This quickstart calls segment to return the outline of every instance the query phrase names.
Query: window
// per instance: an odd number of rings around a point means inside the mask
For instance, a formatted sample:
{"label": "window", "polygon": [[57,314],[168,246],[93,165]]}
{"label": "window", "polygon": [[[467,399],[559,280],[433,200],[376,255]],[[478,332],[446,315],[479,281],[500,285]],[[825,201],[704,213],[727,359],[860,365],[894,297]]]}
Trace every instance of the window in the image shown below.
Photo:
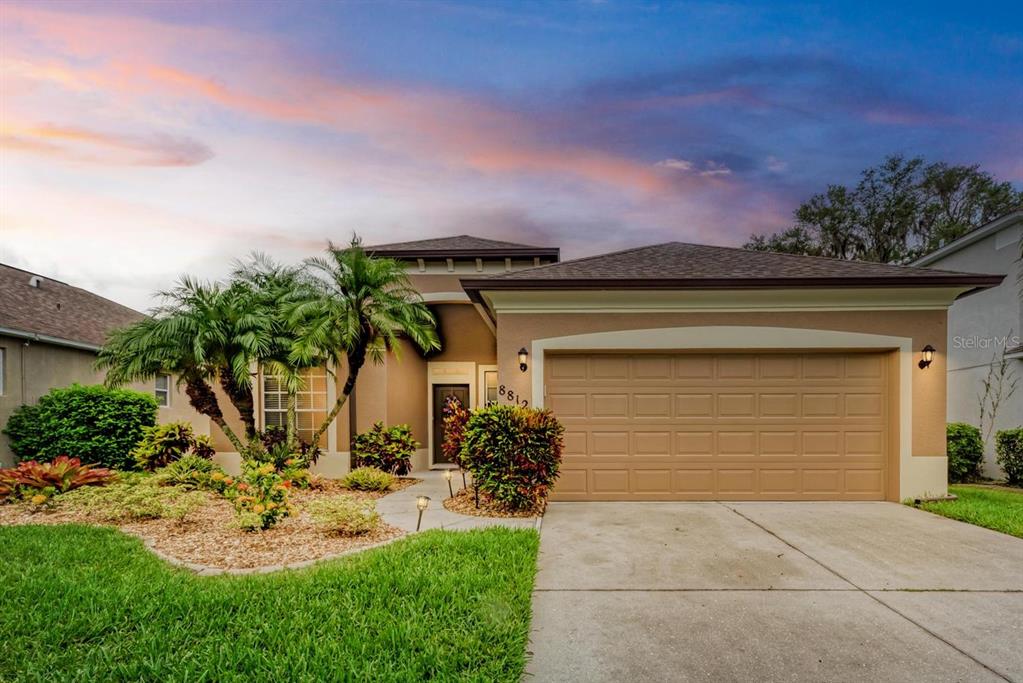
{"label": "window", "polygon": [[[308,443],[317,428],[321,425],[327,414],[327,374],[323,368],[314,368],[301,371],[302,385],[297,394],[296,420],[297,434],[304,441]],[[262,383],[264,427],[278,427],[285,430],[287,424],[288,396],[286,387],[279,377],[263,374]],[[320,446],[326,446],[326,433],[321,438]]]}
{"label": "window", "polygon": [[484,397],[484,401],[485,405],[489,405],[497,403],[498,399],[498,375],[497,371],[484,371],[484,386],[485,390]]}
{"label": "window", "polygon": [[166,407],[170,406],[170,376],[165,374],[157,374],[155,380],[155,387],[154,394],[156,398],[158,406],[162,407]]}

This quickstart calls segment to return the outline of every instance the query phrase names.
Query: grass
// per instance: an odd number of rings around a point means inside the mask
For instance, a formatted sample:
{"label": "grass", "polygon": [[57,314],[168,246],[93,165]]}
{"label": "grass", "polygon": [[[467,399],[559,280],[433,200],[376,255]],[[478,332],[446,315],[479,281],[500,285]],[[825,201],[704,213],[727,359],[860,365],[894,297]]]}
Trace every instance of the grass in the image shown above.
{"label": "grass", "polygon": [[1023,489],[1017,491],[1009,489],[970,485],[951,485],[949,491],[959,497],[956,501],[936,501],[921,503],[919,508],[950,518],[995,530],[1018,537],[1023,538]]}
{"label": "grass", "polygon": [[497,528],[466,532],[427,531],[378,549],[304,569],[263,575],[201,577],[169,566],[144,549],[140,541],[112,529],[69,525],[0,527],[0,681],[68,681],[437,680],[519,681],[523,671],[538,539],[534,531]]}

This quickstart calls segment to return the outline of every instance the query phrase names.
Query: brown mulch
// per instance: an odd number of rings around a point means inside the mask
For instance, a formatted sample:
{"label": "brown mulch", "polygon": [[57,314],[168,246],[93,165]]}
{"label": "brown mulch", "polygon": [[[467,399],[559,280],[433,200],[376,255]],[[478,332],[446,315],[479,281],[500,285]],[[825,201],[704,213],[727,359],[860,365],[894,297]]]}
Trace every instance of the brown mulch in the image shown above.
{"label": "brown mulch", "polygon": [[523,518],[542,516],[544,509],[544,502],[537,504],[534,508],[523,510],[513,510],[495,501],[487,493],[479,492],[479,508],[476,507],[474,489],[466,488],[455,492],[454,497],[446,498],[443,502],[444,507],[449,511],[465,515],[486,517]]}
{"label": "brown mulch", "polygon": [[398,477],[391,489],[385,492],[361,491],[347,488],[342,485],[341,480],[335,479],[317,479],[312,489],[313,491],[336,493],[350,494],[360,498],[369,499],[378,499],[390,494],[403,490],[422,481],[421,479],[409,477]]}
{"label": "brown mulch", "polygon": [[[251,569],[309,561],[376,544],[401,536],[404,531],[382,523],[374,532],[356,536],[343,536],[320,529],[302,509],[309,501],[342,495],[359,499],[378,499],[385,494],[347,490],[341,487],[328,485],[328,490],[295,490],[290,498],[299,509],[298,514],[281,520],[275,527],[265,531],[245,531],[234,526],[236,516],[232,503],[211,492],[207,505],[191,513],[184,521],[161,519],[113,523],[97,519],[84,512],[61,509],[58,505],[51,509],[34,510],[32,506],[22,503],[0,505],[0,525],[80,523],[114,527],[143,539],[157,551],[178,561],[225,569]],[[403,479],[400,488],[406,488],[418,482],[414,479]]]}

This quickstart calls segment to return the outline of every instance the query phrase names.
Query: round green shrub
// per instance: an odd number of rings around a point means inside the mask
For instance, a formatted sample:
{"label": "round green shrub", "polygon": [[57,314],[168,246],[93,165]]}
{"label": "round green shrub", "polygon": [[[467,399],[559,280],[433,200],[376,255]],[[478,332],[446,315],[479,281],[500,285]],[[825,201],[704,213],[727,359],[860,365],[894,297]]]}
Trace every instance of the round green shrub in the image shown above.
{"label": "round green shrub", "polygon": [[110,389],[100,386],[76,386],[52,389],[34,405],[20,407],[10,417],[3,431],[9,437],[11,449],[19,460],[50,461],[62,454],[77,457],[84,463],[119,469],[132,469],[136,466],[131,452],[143,435],[143,428],[154,426],[157,414],[157,403],[152,395],[124,389]]}
{"label": "round green shrub", "polygon": [[996,432],[996,461],[1004,470],[1008,483],[1014,485],[1023,485],[1023,427],[1013,429],[1003,430]]}
{"label": "round green shrub", "polygon": [[342,480],[342,485],[349,489],[367,491],[387,491],[394,485],[396,478],[391,474],[374,467],[359,467],[348,473]]}
{"label": "round green shrub", "polygon": [[977,476],[984,453],[984,445],[979,428],[966,423],[948,423],[947,428],[947,448],[949,481],[961,482]]}
{"label": "round green shrub", "polygon": [[527,509],[538,504],[546,498],[558,475],[563,447],[563,427],[550,411],[503,405],[491,405],[474,411],[466,424],[462,445],[461,458],[464,467],[470,471],[477,486],[497,501],[513,509]]}
{"label": "round green shrub", "polygon": [[357,436],[354,441],[352,452],[355,467],[373,467],[399,476],[407,474],[411,469],[411,458],[419,444],[413,437],[410,427],[406,424],[385,428],[382,422],[376,422],[372,429]]}

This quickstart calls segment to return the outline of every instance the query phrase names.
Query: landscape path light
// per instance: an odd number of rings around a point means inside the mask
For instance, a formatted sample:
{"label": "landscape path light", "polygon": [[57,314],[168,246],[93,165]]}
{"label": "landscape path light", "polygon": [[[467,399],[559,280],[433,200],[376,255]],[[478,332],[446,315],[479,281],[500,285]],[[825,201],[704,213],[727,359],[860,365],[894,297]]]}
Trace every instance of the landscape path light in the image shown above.
{"label": "landscape path light", "polygon": [[427,496],[421,495],[416,498],[416,503],[418,511],[418,517],[416,529],[417,533],[420,530],[423,513],[428,507],[431,499]]}
{"label": "landscape path light", "polygon": [[454,496],[453,492],[452,481],[452,469],[445,469],[443,474],[444,478],[447,482],[449,488],[449,492],[450,498]]}

